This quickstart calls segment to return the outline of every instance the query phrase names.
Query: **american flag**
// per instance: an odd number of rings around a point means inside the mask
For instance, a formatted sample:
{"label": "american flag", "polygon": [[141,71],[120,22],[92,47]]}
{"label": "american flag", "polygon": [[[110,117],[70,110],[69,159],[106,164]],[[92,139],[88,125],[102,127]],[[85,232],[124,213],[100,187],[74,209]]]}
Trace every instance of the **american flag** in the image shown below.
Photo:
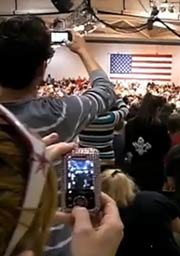
{"label": "american flag", "polygon": [[169,82],[171,81],[172,71],[172,55],[170,54],[122,54],[118,53],[118,54],[114,53],[116,54],[110,54],[110,79],[127,80],[132,80],[137,81],[135,80],[154,81],[160,81]]}

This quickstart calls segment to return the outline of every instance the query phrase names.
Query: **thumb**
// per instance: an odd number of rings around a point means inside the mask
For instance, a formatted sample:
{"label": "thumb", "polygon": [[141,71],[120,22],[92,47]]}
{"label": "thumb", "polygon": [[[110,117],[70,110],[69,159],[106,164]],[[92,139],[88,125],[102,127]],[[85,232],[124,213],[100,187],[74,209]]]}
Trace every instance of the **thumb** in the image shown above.
{"label": "thumb", "polygon": [[75,222],[74,220],[74,232],[79,233],[79,232],[82,233],[84,231],[88,232],[86,231],[90,230],[89,231],[93,229],[92,224],[91,222],[89,213],[86,208],[82,207],[75,207],[72,212],[72,214],[74,218]]}
{"label": "thumb", "polygon": [[46,146],[48,146],[52,144],[57,142],[59,138],[59,135],[56,133],[53,133],[49,134],[49,135],[42,138],[42,139]]}

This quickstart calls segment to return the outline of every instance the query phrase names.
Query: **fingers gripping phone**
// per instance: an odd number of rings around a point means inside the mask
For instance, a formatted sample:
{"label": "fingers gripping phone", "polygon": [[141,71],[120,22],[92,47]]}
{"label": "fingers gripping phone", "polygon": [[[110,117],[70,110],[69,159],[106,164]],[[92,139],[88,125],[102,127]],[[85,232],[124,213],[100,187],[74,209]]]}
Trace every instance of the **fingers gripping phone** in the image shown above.
{"label": "fingers gripping phone", "polygon": [[91,212],[97,212],[100,208],[100,165],[99,154],[98,150],[89,148],[79,148],[75,150],[70,154],[66,155],[63,160],[63,167],[62,190],[62,196],[61,201],[62,205],[62,209],[67,212],[71,211],[73,207],[78,206],[85,207]]}
{"label": "fingers gripping phone", "polygon": [[67,43],[72,41],[72,33],[69,31],[51,31],[51,44],[60,44]]}

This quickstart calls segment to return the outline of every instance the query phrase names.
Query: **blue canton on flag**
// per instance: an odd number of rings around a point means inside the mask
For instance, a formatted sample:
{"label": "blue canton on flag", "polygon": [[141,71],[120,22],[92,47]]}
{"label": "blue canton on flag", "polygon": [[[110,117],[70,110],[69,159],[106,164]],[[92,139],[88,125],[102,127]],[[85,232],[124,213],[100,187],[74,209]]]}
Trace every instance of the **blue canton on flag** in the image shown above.
{"label": "blue canton on flag", "polygon": [[110,61],[110,74],[130,74],[132,71],[132,56],[128,54],[111,54]]}

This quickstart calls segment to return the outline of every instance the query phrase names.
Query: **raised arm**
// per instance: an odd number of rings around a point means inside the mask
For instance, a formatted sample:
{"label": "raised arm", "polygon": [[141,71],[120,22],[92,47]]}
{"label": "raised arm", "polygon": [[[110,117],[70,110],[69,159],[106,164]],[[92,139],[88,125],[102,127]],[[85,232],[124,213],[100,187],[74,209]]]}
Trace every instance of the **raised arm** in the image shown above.
{"label": "raised arm", "polygon": [[59,123],[59,129],[61,132],[60,136],[62,140],[70,141],[83,129],[99,115],[101,115],[105,113],[112,108],[113,104],[115,104],[116,96],[113,89],[114,87],[112,83],[109,80],[106,74],[102,69],[97,63],[90,53],[84,40],[80,35],[74,35],[74,39],[72,43],[68,46],[71,50],[79,55],[81,59],[89,74],[91,84],[93,88],[87,91],[81,96],[73,96],[65,97],[62,99],[53,99],[51,102],[51,112],[57,116],[57,115],[61,114],[62,117]]}

